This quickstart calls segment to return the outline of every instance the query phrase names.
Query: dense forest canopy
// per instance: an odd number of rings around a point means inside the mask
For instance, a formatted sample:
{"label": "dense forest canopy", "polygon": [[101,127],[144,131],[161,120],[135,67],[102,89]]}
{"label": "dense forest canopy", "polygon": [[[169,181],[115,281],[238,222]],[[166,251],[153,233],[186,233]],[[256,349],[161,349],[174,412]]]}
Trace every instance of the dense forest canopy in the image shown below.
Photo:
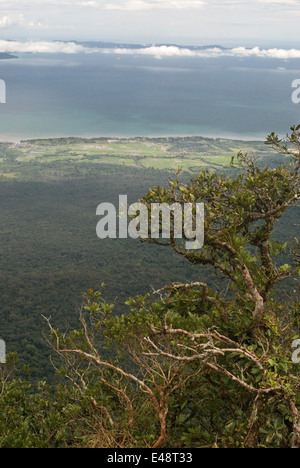
{"label": "dense forest canopy", "polygon": [[[128,297],[147,293],[150,288],[158,289],[161,285],[176,281],[189,282],[197,279],[198,272],[184,260],[169,252],[141,245],[132,239],[113,241],[96,239],[96,208],[99,203],[106,202],[117,204],[119,194],[128,194],[129,204],[137,201],[154,185],[166,185],[171,172],[180,166],[187,169],[180,175],[184,181],[202,168],[227,171],[232,157],[241,148],[257,155],[263,160],[276,164],[278,158],[274,152],[260,142],[238,142],[230,140],[190,137],[186,138],[146,138],[122,139],[96,138],[92,139],[70,138],[25,141],[18,144],[0,144],[0,171],[1,225],[0,268],[2,273],[0,288],[1,299],[0,318],[1,337],[5,340],[9,352],[17,352],[21,363],[30,365],[32,378],[37,379],[45,377],[52,379],[54,373],[43,335],[47,331],[40,314],[54,317],[58,325],[78,326],[77,311],[81,306],[83,292],[90,288],[98,289],[103,281],[107,300],[117,302],[119,312],[126,312],[124,303]],[[205,274],[208,282],[215,281],[208,268]]]}

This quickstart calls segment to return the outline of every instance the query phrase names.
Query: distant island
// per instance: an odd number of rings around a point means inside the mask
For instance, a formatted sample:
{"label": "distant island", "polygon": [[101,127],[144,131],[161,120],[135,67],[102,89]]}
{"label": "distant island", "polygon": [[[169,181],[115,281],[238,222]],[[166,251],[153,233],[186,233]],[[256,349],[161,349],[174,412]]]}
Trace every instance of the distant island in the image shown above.
{"label": "distant island", "polygon": [[6,53],[0,53],[0,60],[8,59],[12,59],[17,58],[19,57]]}

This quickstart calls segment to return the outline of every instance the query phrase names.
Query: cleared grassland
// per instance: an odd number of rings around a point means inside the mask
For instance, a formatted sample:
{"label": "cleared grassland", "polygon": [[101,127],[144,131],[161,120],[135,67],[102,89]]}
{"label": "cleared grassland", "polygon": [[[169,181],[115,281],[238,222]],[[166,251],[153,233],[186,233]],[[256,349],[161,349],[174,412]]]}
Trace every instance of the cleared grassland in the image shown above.
{"label": "cleared grassland", "polygon": [[112,139],[106,138],[88,140],[74,139],[39,140],[23,142],[15,146],[18,153],[17,161],[45,164],[50,164],[57,161],[64,161],[79,165],[84,164],[126,165],[131,167],[173,170],[180,168],[186,171],[194,172],[204,167],[219,168],[229,166],[232,158],[240,151],[254,154],[260,157],[266,157],[269,153],[263,142],[250,142],[194,137],[186,138],[167,138],[151,139],[147,138],[119,139]]}

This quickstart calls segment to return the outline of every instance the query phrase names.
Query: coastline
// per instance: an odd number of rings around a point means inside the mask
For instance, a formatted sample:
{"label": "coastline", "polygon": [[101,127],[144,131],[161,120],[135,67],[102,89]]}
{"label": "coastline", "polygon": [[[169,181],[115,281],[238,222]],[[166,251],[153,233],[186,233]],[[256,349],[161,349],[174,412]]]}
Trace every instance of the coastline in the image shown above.
{"label": "coastline", "polygon": [[43,140],[66,139],[70,138],[89,139],[94,139],[101,138],[108,139],[112,138],[118,140],[133,140],[142,138],[151,140],[158,139],[167,139],[171,138],[182,139],[192,138],[220,140],[226,140],[240,142],[254,142],[263,143],[268,135],[258,135],[252,136],[248,135],[206,134],[165,134],[159,135],[155,134],[151,135],[143,135],[109,134],[110,133],[101,135],[99,134],[75,135],[63,135],[59,134],[43,135],[32,135],[20,136],[6,135],[0,136],[0,144],[19,144],[31,140]]}

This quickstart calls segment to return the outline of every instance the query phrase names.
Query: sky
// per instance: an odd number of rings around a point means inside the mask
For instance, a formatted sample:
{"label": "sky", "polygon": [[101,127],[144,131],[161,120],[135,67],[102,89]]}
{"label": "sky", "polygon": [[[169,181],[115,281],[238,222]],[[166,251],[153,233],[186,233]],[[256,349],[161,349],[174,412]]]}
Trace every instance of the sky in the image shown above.
{"label": "sky", "polygon": [[146,44],[171,43],[186,45],[218,44],[228,47],[244,46],[249,47],[257,46],[262,47],[300,48],[300,0],[139,0],[0,0],[0,39],[20,41],[79,40],[91,40]]}

